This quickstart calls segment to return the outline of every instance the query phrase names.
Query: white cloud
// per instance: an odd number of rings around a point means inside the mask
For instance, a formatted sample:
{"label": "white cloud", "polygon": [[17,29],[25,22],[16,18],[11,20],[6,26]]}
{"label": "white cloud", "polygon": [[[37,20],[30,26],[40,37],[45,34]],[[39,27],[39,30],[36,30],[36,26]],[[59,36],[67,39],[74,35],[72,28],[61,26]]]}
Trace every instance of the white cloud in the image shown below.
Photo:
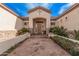
{"label": "white cloud", "polygon": [[28,10],[29,9],[39,6],[42,6],[46,8],[50,8],[52,4],[46,3],[29,3],[25,6],[28,6]]}
{"label": "white cloud", "polygon": [[29,3],[26,5],[28,8],[29,9],[33,8],[40,5],[36,3]]}
{"label": "white cloud", "polygon": [[44,3],[40,5],[46,8],[50,8],[51,6],[52,5],[48,3]]}
{"label": "white cloud", "polygon": [[62,14],[65,10],[68,10],[66,9],[74,4],[75,3],[70,3],[68,4],[67,4],[61,7],[58,13],[58,14]]}

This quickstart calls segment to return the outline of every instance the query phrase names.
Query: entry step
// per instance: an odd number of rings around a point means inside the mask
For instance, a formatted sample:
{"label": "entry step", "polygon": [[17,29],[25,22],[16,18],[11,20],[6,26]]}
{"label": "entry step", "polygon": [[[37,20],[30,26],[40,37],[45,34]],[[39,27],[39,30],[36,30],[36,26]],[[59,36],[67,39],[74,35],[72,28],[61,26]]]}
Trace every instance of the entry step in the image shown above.
{"label": "entry step", "polygon": [[31,38],[36,38],[37,37],[42,38],[40,37],[44,38],[42,37],[47,38],[49,37],[46,35],[31,35]]}

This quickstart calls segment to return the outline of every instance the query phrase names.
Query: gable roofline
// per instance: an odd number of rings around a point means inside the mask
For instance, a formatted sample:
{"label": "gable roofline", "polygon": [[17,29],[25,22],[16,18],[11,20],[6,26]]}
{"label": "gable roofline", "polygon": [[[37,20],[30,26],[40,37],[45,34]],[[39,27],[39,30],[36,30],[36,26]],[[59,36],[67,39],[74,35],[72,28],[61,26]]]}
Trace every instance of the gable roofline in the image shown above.
{"label": "gable roofline", "polygon": [[15,16],[19,18],[21,19],[23,18],[20,18],[20,16],[13,11],[2,3],[0,3],[0,7],[1,7],[5,10],[9,12]]}
{"label": "gable roofline", "polygon": [[49,13],[51,13],[51,11],[41,6],[38,6],[28,11],[28,13],[30,13],[38,9],[41,9]]}
{"label": "gable roofline", "polygon": [[75,9],[79,7],[79,3],[75,3],[75,4],[71,6],[71,7],[58,17],[56,18],[58,19],[69,13]]}

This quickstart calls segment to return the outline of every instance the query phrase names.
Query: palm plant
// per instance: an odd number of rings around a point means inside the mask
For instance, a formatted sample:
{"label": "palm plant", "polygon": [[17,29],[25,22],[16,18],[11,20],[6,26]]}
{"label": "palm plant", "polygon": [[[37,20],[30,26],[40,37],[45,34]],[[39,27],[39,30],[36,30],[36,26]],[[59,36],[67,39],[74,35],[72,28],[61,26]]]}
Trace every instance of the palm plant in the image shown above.
{"label": "palm plant", "polygon": [[54,27],[50,29],[50,33],[51,32],[58,35],[68,37],[67,31],[68,30],[63,27]]}

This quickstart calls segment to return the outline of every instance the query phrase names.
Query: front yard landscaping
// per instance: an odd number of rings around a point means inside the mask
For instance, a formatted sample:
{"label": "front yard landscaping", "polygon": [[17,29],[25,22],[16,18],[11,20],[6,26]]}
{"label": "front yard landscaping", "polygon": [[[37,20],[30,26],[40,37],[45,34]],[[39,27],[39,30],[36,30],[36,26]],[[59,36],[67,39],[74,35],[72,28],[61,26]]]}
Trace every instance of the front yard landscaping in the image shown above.
{"label": "front yard landscaping", "polygon": [[56,34],[61,36],[68,37],[67,29],[66,29],[63,27],[52,27],[54,28],[50,28],[49,32]]}
{"label": "front yard landscaping", "polygon": [[74,31],[74,36],[73,34],[74,38],[72,39],[70,39],[69,34],[67,31],[68,30],[62,27],[53,27],[55,28],[51,28],[50,31],[53,35],[56,34],[55,36],[51,36],[51,40],[55,41],[55,42],[67,51],[72,55],[75,56],[79,56],[79,40],[78,42],[79,38],[79,31],[74,30],[73,33]]}
{"label": "front yard landscaping", "polygon": [[53,40],[63,48],[67,51],[72,55],[75,56],[79,56],[79,44],[75,42],[69,40],[58,36],[51,37],[52,41]]}
{"label": "front yard landscaping", "polygon": [[17,33],[17,36],[20,35],[24,34],[30,31],[26,28],[24,28],[20,29]]}

